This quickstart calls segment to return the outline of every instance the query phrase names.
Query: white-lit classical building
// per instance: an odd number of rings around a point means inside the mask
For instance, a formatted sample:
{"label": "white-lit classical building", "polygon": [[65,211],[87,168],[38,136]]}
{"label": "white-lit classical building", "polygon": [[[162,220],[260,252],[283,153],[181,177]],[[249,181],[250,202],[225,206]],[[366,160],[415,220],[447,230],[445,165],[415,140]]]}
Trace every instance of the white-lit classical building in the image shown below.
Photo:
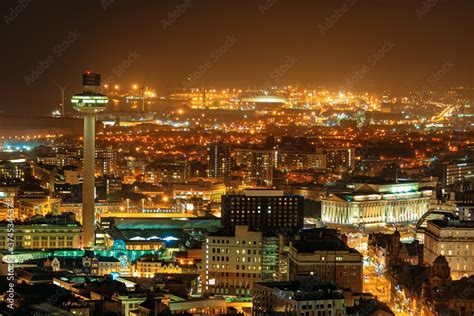
{"label": "white-lit classical building", "polygon": [[360,226],[361,225],[384,225],[388,223],[406,223],[418,221],[428,210],[429,204],[433,194],[433,190],[430,187],[424,188],[421,183],[381,183],[377,184],[357,183],[352,186],[352,191],[347,193],[341,193],[332,195],[322,200],[321,209],[323,222],[336,224]]}

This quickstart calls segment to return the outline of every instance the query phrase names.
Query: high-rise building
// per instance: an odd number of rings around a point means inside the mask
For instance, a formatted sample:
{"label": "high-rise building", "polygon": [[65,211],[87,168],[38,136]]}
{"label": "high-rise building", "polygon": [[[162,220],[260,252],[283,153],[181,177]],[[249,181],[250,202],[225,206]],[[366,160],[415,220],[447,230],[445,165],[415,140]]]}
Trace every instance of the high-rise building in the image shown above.
{"label": "high-rise building", "polygon": [[470,181],[474,180],[474,162],[461,162],[457,163],[447,163],[443,164],[442,184],[445,188],[456,183],[464,181]]}
{"label": "high-rise building", "polygon": [[213,178],[218,179],[224,181],[229,177],[231,166],[231,148],[229,145],[222,143],[218,143],[216,144],[211,144],[208,149],[208,174],[209,178]]}
{"label": "high-rise building", "polygon": [[96,169],[96,173],[99,175],[111,176],[116,172],[117,168],[117,151],[110,147],[104,147],[95,149]]}
{"label": "high-rise building", "polygon": [[290,171],[297,170],[305,170],[326,171],[326,154],[307,153],[284,151],[278,152],[277,167],[280,170]]}
{"label": "high-rise building", "polygon": [[278,243],[276,237],[266,236],[261,232],[250,230],[248,226],[236,226],[235,229],[222,229],[214,233],[209,233],[203,245],[203,261],[202,290],[207,295],[224,295],[251,296],[254,282],[270,281],[275,279],[277,274],[278,260]]}
{"label": "high-rise building", "polygon": [[447,220],[436,220],[428,221],[424,234],[424,261],[431,266],[438,256],[444,256],[449,264],[451,271],[451,275],[453,279],[459,279],[465,276],[469,276],[474,274],[474,222],[470,221]]}
{"label": "high-rise building", "polygon": [[101,75],[89,72],[83,73],[82,82],[84,89],[82,93],[74,95],[71,101],[75,110],[84,114],[84,136],[83,183],[83,215],[82,219],[83,227],[83,232],[82,247],[92,247],[95,243],[95,211],[94,207],[95,193],[95,132],[96,114],[105,110],[108,102],[107,96],[100,93],[101,83]]}
{"label": "high-rise building", "polygon": [[264,232],[269,232],[284,231],[295,232],[303,228],[304,220],[304,197],[295,195],[285,195],[282,190],[246,190],[243,195],[226,195],[222,197],[222,204],[221,219],[223,227],[232,227],[238,225],[246,225]]}
{"label": "high-rise building", "polygon": [[317,154],[326,154],[326,166],[328,170],[335,172],[339,172],[350,171],[354,170],[355,166],[355,148],[337,147],[329,147],[325,148],[317,148],[316,151]]}
{"label": "high-rise building", "polygon": [[273,150],[251,149],[237,148],[239,149],[235,149],[235,165],[243,171],[244,175],[244,184],[262,187],[271,187],[273,183],[273,174],[275,151]]}

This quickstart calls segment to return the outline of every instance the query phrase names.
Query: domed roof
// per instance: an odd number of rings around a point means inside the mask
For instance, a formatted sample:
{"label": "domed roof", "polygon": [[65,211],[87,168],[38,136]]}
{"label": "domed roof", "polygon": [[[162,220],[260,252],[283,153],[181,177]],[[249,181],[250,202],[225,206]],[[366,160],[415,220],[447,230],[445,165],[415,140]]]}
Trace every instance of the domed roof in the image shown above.
{"label": "domed roof", "polygon": [[444,256],[441,255],[439,256],[434,260],[433,264],[441,264],[448,265],[448,262]]}

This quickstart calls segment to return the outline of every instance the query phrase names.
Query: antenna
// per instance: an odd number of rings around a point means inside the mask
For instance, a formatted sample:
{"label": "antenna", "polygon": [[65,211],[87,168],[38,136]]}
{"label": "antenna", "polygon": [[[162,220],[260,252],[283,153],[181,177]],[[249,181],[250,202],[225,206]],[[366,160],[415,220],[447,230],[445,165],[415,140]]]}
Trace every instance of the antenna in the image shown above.
{"label": "antenna", "polygon": [[54,82],[60,90],[61,96],[61,116],[64,117],[65,115],[65,92],[66,88],[70,85],[69,83],[64,86],[62,86],[58,83],[56,81]]}

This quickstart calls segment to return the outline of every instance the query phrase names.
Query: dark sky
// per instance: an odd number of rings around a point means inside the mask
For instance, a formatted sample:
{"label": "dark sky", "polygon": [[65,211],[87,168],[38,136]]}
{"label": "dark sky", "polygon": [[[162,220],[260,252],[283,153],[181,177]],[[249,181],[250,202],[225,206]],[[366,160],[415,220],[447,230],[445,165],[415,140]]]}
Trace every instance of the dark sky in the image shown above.
{"label": "dark sky", "polygon": [[[338,89],[357,73],[361,74],[353,85],[355,89],[371,88],[375,89],[422,86],[428,82],[433,85],[444,86],[472,83],[474,12],[474,0],[345,0],[170,0],[0,0],[0,27],[1,49],[0,69],[2,73],[0,111],[15,114],[47,114],[58,104],[59,94],[54,82],[71,83],[67,94],[80,91],[80,73],[89,68],[101,73],[105,79],[112,75],[123,87],[147,79],[147,85],[170,88],[180,87],[185,79],[199,67],[204,67],[206,85],[215,87],[264,85],[268,81],[282,85],[287,83],[316,84]],[[128,59],[132,60],[131,64],[120,72],[117,67]],[[177,17],[174,21],[165,22],[174,11]],[[226,40],[229,36],[237,41],[226,46]],[[43,70],[36,79],[33,73],[35,69]],[[216,57],[215,51],[222,48],[222,56]],[[184,5],[184,12],[180,13],[176,6]],[[440,77],[432,76],[444,68]],[[16,6],[18,14],[11,12]],[[451,64],[446,71],[446,61]],[[201,85],[200,78],[194,85]],[[69,47],[59,48],[62,43]]]}

